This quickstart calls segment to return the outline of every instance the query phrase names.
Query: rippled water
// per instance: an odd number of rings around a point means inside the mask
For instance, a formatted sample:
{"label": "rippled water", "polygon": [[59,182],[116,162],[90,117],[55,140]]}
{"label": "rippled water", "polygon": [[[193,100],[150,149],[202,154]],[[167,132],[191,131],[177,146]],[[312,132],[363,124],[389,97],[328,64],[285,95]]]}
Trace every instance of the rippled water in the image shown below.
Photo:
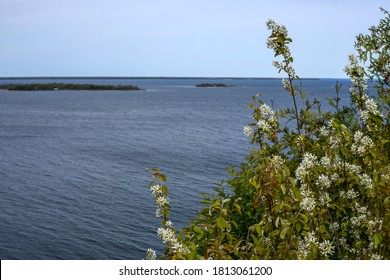
{"label": "rippled water", "polygon": [[[144,259],[146,249],[150,247],[161,250],[162,246],[155,232],[160,222],[155,217],[155,210],[148,186],[150,179],[145,167],[158,167],[167,175],[173,209],[172,220],[178,227],[186,225],[199,209],[202,192],[212,192],[214,184],[227,176],[226,167],[240,164],[251,147],[242,131],[243,126],[251,121],[251,112],[246,109],[253,95],[261,91],[265,100],[275,99],[275,106],[287,106],[290,100],[283,91],[279,80],[217,80],[236,86],[229,88],[197,88],[193,85],[205,81],[194,79],[104,79],[84,80],[40,80],[35,82],[81,82],[111,84],[134,84],[146,89],[145,91],[92,91],[16,92],[0,91],[0,259]],[[303,82],[303,87],[317,97],[334,94],[335,80],[308,80]],[[0,83],[19,82],[33,82],[32,80],[9,80],[1,79]],[[347,86],[342,92],[346,96]]]}

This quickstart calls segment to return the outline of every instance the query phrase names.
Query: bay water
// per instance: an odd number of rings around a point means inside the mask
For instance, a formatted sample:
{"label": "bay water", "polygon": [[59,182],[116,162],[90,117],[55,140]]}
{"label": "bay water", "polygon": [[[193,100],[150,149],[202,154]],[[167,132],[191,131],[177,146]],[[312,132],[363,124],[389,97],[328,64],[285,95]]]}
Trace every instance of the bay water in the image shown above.
{"label": "bay water", "polygon": [[[248,138],[243,134],[243,127],[252,121],[251,111],[246,108],[255,94],[261,93],[264,100],[270,105],[272,99],[276,108],[291,107],[291,97],[284,91],[279,79],[126,78],[10,79],[2,78],[0,83],[40,83],[53,82],[109,84],[134,84],[146,90],[139,91],[0,91],[0,259],[144,259],[147,248],[152,248],[161,253],[163,246],[156,233],[160,220],[155,217],[155,207],[148,186],[151,179],[145,168],[158,167],[167,177],[172,208],[171,219],[178,228],[187,225],[201,207],[202,192],[211,193],[217,183],[228,176],[227,167],[239,165],[251,149]],[[327,96],[334,96],[336,80],[332,79],[302,80],[303,89],[316,98],[323,99]],[[218,88],[199,88],[194,85],[204,82],[230,84],[234,87]],[[343,85],[341,92],[342,101],[348,100],[348,80],[339,80]],[[325,102],[323,108],[328,109]]]}

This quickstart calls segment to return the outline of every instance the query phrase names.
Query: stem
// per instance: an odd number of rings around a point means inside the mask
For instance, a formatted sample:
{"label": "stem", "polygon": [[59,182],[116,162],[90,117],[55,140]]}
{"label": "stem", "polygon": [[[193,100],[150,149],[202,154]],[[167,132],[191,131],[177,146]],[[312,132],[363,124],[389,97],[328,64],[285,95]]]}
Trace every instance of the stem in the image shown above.
{"label": "stem", "polygon": [[301,135],[301,129],[299,119],[297,104],[295,96],[296,96],[296,94],[293,85],[293,76],[292,78],[289,74],[289,81],[291,89],[291,94],[293,98],[294,107],[295,115],[297,123],[298,136],[299,135]]}

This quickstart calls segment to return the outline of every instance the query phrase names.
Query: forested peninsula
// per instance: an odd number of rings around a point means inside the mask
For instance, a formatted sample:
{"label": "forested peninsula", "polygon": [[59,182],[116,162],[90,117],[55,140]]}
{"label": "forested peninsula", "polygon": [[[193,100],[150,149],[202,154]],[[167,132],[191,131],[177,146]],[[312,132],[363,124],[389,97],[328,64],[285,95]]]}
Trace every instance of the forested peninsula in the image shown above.
{"label": "forested peninsula", "polygon": [[143,90],[137,86],[131,85],[108,85],[88,84],[84,84],[62,83],[33,83],[31,84],[10,84],[0,85],[0,89],[14,91],[38,91],[73,90]]}

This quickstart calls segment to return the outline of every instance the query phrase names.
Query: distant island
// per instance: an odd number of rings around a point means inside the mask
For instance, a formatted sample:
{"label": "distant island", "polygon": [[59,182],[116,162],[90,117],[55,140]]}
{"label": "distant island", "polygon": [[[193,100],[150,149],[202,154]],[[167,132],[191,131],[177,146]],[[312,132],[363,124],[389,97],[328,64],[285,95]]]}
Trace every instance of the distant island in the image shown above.
{"label": "distant island", "polygon": [[84,84],[62,83],[33,83],[31,84],[8,84],[0,85],[0,89],[12,91],[41,91],[39,90],[45,91],[68,90],[143,90],[137,86],[131,85],[108,85],[88,84]]}
{"label": "distant island", "polygon": [[221,83],[200,83],[202,84],[197,84],[196,87],[205,87],[210,88],[225,87],[233,87],[233,85],[229,85]]}

